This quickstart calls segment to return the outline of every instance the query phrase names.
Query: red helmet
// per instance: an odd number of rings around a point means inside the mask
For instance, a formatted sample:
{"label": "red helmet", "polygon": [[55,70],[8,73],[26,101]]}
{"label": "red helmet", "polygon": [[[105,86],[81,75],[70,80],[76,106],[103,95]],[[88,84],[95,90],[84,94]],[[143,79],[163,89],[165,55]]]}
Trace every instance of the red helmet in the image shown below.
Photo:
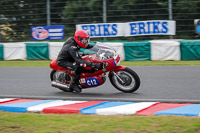
{"label": "red helmet", "polygon": [[84,30],[77,30],[74,35],[74,39],[79,46],[83,48],[86,48],[89,42],[90,36],[88,32]]}

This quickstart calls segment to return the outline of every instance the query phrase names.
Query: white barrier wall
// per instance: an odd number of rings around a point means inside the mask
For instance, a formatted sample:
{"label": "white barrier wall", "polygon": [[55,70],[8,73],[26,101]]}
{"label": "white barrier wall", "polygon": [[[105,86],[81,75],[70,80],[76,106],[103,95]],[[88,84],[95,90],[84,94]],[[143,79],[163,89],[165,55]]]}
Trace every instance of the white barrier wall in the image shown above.
{"label": "white barrier wall", "polygon": [[57,56],[59,53],[64,43],[65,42],[49,42],[49,58],[52,60],[57,58]]}
{"label": "white barrier wall", "polygon": [[120,55],[121,59],[121,61],[124,61],[125,59],[124,47],[124,43],[114,42],[98,42],[95,44],[99,44],[103,45],[101,44],[109,46],[116,50],[116,52]]}
{"label": "white barrier wall", "polygon": [[4,60],[26,60],[26,47],[24,43],[22,42],[18,42],[20,43],[3,43],[4,49]]}
{"label": "white barrier wall", "polygon": [[174,60],[178,61],[176,60],[181,60],[180,47],[180,42],[176,40],[152,40],[151,42],[150,40],[151,46],[151,60]]}
{"label": "white barrier wall", "polygon": [[[182,60],[199,60],[200,51],[199,48],[200,40],[182,40],[178,39],[168,40],[164,40],[140,41],[142,42],[138,43],[137,44],[137,48],[135,47],[135,43],[128,42],[128,46],[132,47],[131,51],[135,51],[134,52],[134,59],[136,56],[138,61],[139,60],[144,59],[144,56],[147,57],[146,53],[150,53],[147,55],[152,57],[145,60],[173,60],[177,61]],[[64,43],[65,42],[18,42],[16,43],[0,43],[0,60],[41,60],[46,60],[50,59],[52,60],[56,58],[60,51]],[[133,56],[130,52],[130,50],[125,47],[126,43],[122,42],[95,42],[98,44],[110,46],[115,49],[117,53],[121,56],[121,61],[125,60],[125,51],[126,53],[126,57],[128,53],[129,55],[128,56]],[[147,43],[146,42],[150,43],[150,47],[148,44],[148,48],[144,50],[145,49],[141,49],[143,43]],[[91,43],[95,44],[94,42]]]}

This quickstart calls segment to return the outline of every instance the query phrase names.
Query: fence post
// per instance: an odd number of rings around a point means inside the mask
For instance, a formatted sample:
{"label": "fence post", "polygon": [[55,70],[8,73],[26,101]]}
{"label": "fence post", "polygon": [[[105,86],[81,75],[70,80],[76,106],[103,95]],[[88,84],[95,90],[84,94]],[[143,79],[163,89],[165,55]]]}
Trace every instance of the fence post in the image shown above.
{"label": "fence post", "polygon": [[[168,6],[169,16],[169,20],[172,20],[173,18],[172,5],[172,0],[168,0]],[[173,39],[173,37],[174,36],[170,35],[170,39]]]}
{"label": "fence post", "polygon": [[47,0],[46,4],[47,10],[47,25],[51,25],[50,18],[50,0]]}
{"label": "fence post", "polygon": [[[107,18],[106,7],[106,0],[103,0],[103,23],[106,23],[107,22]],[[104,39],[105,42],[107,40],[105,36]]]}
{"label": "fence post", "polygon": [[0,26],[0,43],[1,41],[1,24]]}

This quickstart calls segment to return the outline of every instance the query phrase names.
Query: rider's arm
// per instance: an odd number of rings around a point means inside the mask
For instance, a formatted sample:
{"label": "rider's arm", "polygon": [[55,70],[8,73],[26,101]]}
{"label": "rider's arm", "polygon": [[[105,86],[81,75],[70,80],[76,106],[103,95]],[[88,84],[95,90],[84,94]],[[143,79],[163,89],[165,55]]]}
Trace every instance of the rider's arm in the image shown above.
{"label": "rider's arm", "polygon": [[78,52],[78,48],[74,46],[71,46],[69,51],[71,55],[74,59],[76,63],[81,64],[85,64],[90,67],[91,65],[91,63],[82,59]]}
{"label": "rider's arm", "polygon": [[85,67],[89,67],[93,68],[102,69],[103,67],[103,63],[93,63],[86,61],[82,59],[78,52],[77,47],[73,46],[71,46],[69,51],[70,51],[71,56],[72,56],[77,64],[81,64],[79,65]]}

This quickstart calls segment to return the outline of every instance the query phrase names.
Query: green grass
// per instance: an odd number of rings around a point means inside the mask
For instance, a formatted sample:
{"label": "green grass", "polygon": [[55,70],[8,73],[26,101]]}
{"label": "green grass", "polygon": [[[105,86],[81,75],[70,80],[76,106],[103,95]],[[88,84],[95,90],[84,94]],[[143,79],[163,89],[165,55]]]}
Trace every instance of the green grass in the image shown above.
{"label": "green grass", "polygon": [[42,60],[28,61],[22,61],[18,60],[16,61],[0,61],[0,67],[48,67],[50,63],[50,60]]}
{"label": "green grass", "polygon": [[187,65],[191,66],[196,65],[200,65],[200,60],[198,61],[125,61],[121,62],[120,66],[121,65],[130,66],[174,66]]}
{"label": "green grass", "polygon": [[22,113],[18,113],[0,112],[0,133],[59,133],[200,133],[200,119],[197,117],[175,116],[149,116],[127,115],[119,115],[109,116],[93,115],[71,114],[50,114]]}
{"label": "green grass", "polygon": [[[165,66],[182,65],[200,65],[200,60],[196,60],[198,61],[121,61],[120,65],[131,66]],[[0,61],[0,67],[48,67],[50,62],[50,60],[39,60],[34,61]]]}

